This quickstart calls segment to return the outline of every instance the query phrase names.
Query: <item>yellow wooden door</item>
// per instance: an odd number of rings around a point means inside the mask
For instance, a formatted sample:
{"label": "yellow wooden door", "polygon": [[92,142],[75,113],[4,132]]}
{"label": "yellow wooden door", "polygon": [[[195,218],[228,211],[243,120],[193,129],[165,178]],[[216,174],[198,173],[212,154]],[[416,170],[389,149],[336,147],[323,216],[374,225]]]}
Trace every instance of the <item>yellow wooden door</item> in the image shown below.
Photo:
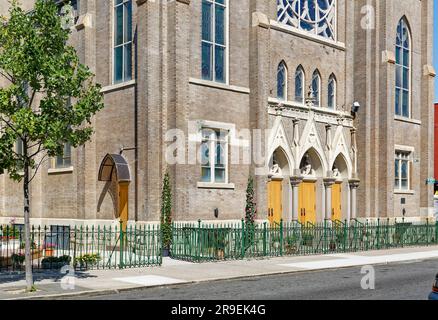
{"label": "yellow wooden door", "polygon": [[268,185],[268,217],[270,224],[275,223],[279,224],[282,218],[282,181],[271,181]]}
{"label": "yellow wooden door", "polygon": [[129,187],[129,183],[119,183],[119,214],[120,222],[122,223],[122,227],[123,231],[126,231],[129,216],[128,211],[128,199]]}
{"label": "yellow wooden door", "polygon": [[304,182],[300,184],[299,191],[299,218],[300,222],[304,224],[308,222],[316,223],[316,184],[312,182]]}
{"label": "yellow wooden door", "polygon": [[342,193],[342,185],[339,183],[337,183],[332,186],[332,220],[337,220],[341,221],[342,219],[341,195]]}

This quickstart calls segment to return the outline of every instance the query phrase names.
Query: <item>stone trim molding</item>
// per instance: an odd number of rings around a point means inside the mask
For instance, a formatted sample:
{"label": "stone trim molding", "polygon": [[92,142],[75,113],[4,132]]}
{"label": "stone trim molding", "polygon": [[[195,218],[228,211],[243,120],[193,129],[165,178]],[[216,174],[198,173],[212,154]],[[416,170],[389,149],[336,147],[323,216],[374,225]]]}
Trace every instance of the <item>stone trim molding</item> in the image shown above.
{"label": "stone trim molding", "polygon": [[92,23],[92,15],[88,13],[87,14],[79,16],[78,20],[75,26],[74,26],[77,31],[79,31],[85,28],[92,28],[93,24]]}
{"label": "stone trim molding", "polygon": [[300,185],[303,181],[303,177],[299,176],[291,176],[290,178],[290,182],[292,186],[296,186]]}
{"label": "stone trim molding", "polygon": [[72,165],[71,167],[63,168],[52,168],[48,169],[48,174],[55,174],[72,173],[74,171],[74,167]]}
{"label": "stone trim molding", "polygon": [[109,85],[104,87],[101,89],[101,93],[107,93],[118,90],[124,89],[127,87],[133,86],[136,85],[136,79],[116,84]]}
{"label": "stone trim molding", "polygon": [[137,1],[137,6],[139,6],[147,2],[147,0],[137,0],[136,3]]}
{"label": "stone trim molding", "polygon": [[268,29],[270,26],[269,20],[267,16],[264,14],[260,12],[253,12],[252,17],[252,26],[255,27],[260,27]]}
{"label": "stone trim molding", "polygon": [[189,5],[190,4],[190,0],[176,0],[176,2],[179,2],[183,4]]}
{"label": "stone trim molding", "polygon": [[423,123],[419,120],[413,119],[399,116],[395,115],[394,118],[397,121],[399,121],[408,123],[417,125],[421,125]]}
{"label": "stone trim molding", "polygon": [[334,185],[336,183],[337,179],[335,178],[324,178],[323,180],[325,187],[330,187]]}
{"label": "stone trim molding", "polygon": [[274,30],[291,34],[299,37],[319,43],[323,45],[326,45],[338,50],[346,51],[346,47],[345,43],[337,41],[326,39],[320,36],[315,35],[305,31],[300,30],[296,28],[283,24],[271,19],[270,22],[270,28]]}
{"label": "stone trim molding", "polygon": [[239,93],[250,94],[250,90],[249,88],[231,85],[229,85],[212,81],[204,80],[190,77],[189,79],[189,83],[192,84],[208,87],[224,90],[229,91],[235,92]]}
{"label": "stone trim molding", "polygon": [[394,52],[388,50],[384,50],[383,52],[382,50],[382,63],[386,63],[395,64],[396,62],[396,60]]}
{"label": "stone trim molding", "polygon": [[231,183],[217,183],[201,182],[197,182],[197,187],[201,189],[225,189],[234,190],[235,188],[235,184]]}
{"label": "stone trim molding", "polygon": [[423,75],[425,76],[436,77],[436,72],[433,66],[428,64],[426,65],[424,65],[423,70]]}
{"label": "stone trim molding", "polygon": [[358,179],[350,179],[349,181],[349,185],[351,189],[356,189],[358,188],[360,184],[360,180]]}

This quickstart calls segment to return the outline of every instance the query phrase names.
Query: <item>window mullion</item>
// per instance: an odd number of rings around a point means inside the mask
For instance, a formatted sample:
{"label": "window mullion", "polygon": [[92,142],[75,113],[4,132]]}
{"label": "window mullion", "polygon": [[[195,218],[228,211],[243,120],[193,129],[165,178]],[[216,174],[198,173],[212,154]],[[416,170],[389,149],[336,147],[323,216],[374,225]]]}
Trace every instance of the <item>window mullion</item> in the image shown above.
{"label": "window mullion", "polygon": [[216,58],[215,54],[216,44],[216,21],[215,23],[216,16],[215,11],[216,13],[216,4],[214,1],[212,4],[212,13],[211,11],[212,17],[211,19],[212,23],[212,28],[211,26],[212,34],[212,55],[213,59],[212,64],[213,77],[213,81],[216,81],[216,71],[215,66]]}
{"label": "window mullion", "polygon": [[214,183],[215,181],[215,162],[214,164],[215,158],[215,153],[216,151],[215,146],[215,142],[213,137],[214,133],[211,133],[210,136],[210,149],[211,147],[210,156],[210,162],[211,178],[211,182]]}

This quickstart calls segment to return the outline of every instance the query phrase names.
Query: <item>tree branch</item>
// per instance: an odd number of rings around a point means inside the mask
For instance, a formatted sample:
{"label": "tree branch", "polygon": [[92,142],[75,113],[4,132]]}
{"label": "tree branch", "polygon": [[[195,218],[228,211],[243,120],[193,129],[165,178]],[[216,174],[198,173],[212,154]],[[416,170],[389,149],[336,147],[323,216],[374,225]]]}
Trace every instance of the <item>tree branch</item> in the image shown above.
{"label": "tree branch", "polygon": [[29,101],[28,108],[31,108],[33,102],[36,92],[36,90],[34,89],[30,100]]}
{"label": "tree branch", "polygon": [[42,158],[39,163],[35,169],[35,171],[32,176],[29,180],[29,183],[34,179],[40,167],[45,160],[49,160],[48,159],[44,159],[48,156],[47,152]]}

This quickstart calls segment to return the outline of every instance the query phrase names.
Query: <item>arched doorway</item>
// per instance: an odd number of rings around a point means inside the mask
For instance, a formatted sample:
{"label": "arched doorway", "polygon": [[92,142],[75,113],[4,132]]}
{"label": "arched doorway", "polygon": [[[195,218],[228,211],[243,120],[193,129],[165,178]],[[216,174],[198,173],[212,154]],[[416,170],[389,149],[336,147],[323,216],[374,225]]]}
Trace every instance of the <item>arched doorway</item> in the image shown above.
{"label": "arched doorway", "polygon": [[344,194],[348,193],[348,180],[349,176],[347,163],[343,155],[339,154],[336,158],[331,169],[332,171],[332,175],[335,181],[332,187],[332,198],[331,205],[332,203],[331,218],[334,221],[342,221],[345,213],[342,209],[347,207],[347,205],[344,205],[346,197],[344,197]]}
{"label": "arched doorway", "polygon": [[300,171],[304,181],[299,185],[298,198],[299,221],[303,224],[312,223],[316,223],[317,219],[317,184],[318,178],[322,177],[324,172],[322,162],[318,154],[315,149],[311,148],[304,155],[300,163]]}
{"label": "arched doorway", "polygon": [[129,185],[131,181],[131,176],[129,166],[125,159],[122,155],[116,154],[107,154],[104,158],[100,166],[98,180],[106,182],[115,182],[117,187],[116,193],[118,196],[116,200],[117,211],[118,217],[122,223],[122,227],[123,231],[126,231],[128,219],[129,219],[128,204]]}
{"label": "arched doorway", "polygon": [[277,148],[273,154],[269,164],[270,169],[269,176],[270,180],[268,183],[268,219],[271,224],[280,224],[281,220],[286,218],[286,213],[290,211],[288,198],[290,197],[291,193],[289,181],[289,173],[290,171],[289,162],[285,153],[282,148]]}

